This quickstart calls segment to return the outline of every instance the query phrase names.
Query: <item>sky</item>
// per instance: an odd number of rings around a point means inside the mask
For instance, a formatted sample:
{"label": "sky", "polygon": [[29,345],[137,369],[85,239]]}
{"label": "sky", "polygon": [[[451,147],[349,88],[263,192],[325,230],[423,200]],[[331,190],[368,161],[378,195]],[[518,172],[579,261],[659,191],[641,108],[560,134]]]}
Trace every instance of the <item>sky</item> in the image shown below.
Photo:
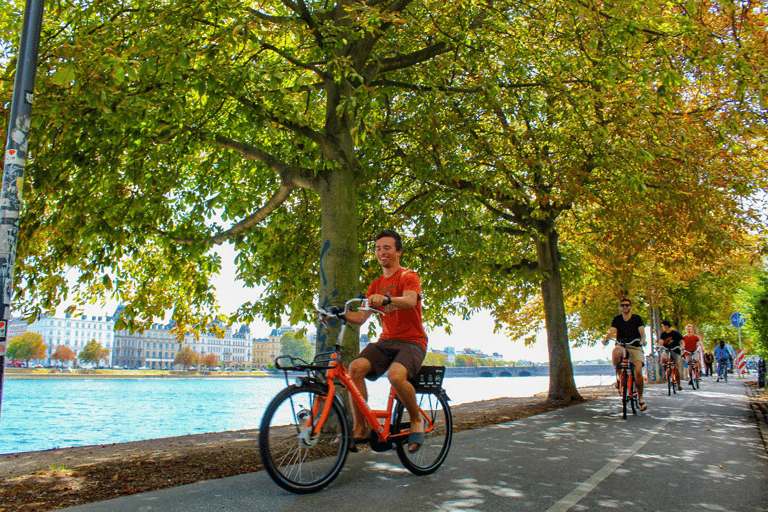
{"label": "sky", "polygon": [[[531,347],[526,347],[522,341],[512,341],[501,333],[493,333],[494,323],[489,312],[485,311],[477,314],[467,321],[458,316],[452,319],[452,334],[448,334],[442,329],[428,331],[428,348],[439,349],[450,347],[460,350],[467,348],[478,349],[489,355],[495,353],[500,353],[505,361],[524,360],[535,362],[545,362],[549,360],[545,335],[543,331],[539,333],[536,343]],[[242,288],[235,278],[234,253],[229,244],[224,244],[217,249],[222,258],[222,271],[214,281],[223,314],[234,312],[244,301],[257,299],[258,290]],[[571,361],[605,359],[609,359],[612,343],[607,348],[598,343],[597,347],[571,348]],[[257,337],[267,336],[273,327],[263,322],[257,321],[251,324],[251,333]]]}

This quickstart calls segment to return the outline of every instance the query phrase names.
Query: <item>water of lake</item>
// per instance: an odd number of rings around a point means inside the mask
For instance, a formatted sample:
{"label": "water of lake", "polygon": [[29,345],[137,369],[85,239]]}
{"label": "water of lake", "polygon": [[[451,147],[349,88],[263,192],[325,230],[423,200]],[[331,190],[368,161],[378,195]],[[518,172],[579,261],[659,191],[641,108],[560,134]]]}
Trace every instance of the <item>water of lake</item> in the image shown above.
{"label": "water of lake", "polygon": [[[204,433],[258,428],[262,416],[269,402],[285,385],[284,378],[232,378],[207,379],[103,379],[5,379],[0,417],[0,454],[43,450],[47,449],[123,442]],[[502,397],[524,397],[548,390],[549,377],[509,377],[477,378],[449,378],[443,383],[452,405]],[[384,378],[369,385],[370,404],[376,408],[385,408],[389,382]],[[611,376],[576,376],[576,386],[609,384]]]}

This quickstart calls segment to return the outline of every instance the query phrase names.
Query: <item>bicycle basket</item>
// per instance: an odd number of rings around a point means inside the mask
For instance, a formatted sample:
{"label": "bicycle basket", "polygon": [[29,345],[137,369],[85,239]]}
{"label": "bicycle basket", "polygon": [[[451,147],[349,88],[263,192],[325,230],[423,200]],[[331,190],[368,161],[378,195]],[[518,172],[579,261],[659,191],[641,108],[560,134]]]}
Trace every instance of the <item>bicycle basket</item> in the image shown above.
{"label": "bicycle basket", "polygon": [[423,366],[413,382],[416,392],[428,392],[441,390],[445,372],[445,367],[441,366]]}

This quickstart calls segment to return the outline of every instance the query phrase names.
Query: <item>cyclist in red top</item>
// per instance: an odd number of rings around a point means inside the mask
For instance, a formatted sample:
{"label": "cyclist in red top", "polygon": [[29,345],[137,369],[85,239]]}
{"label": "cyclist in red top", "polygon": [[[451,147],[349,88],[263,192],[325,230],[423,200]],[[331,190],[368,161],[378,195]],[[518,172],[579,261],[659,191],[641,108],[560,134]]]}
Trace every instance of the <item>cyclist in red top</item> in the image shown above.
{"label": "cyclist in red top", "polygon": [[[426,356],[427,336],[422,325],[421,285],[418,275],[412,270],[402,267],[399,262],[402,254],[402,242],[399,234],[391,230],[383,230],[376,238],[375,250],[383,275],[376,279],[368,289],[367,298],[371,307],[381,309],[386,313],[382,317],[383,330],[377,342],[369,344],[349,366],[349,374],[367,401],[367,391],[365,379],[376,380],[386,372],[391,383],[411,418],[411,433],[409,437],[409,452],[416,453],[424,440],[424,425],[416,400],[414,386],[408,381],[417,375]],[[370,428],[355,404],[353,436],[356,443],[367,442],[370,438]],[[358,311],[346,313],[347,321],[357,325],[364,323],[370,316],[371,312]]]}
{"label": "cyclist in red top", "polygon": [[699,368],[703,367],[701,360],[701,354],[703,354],[703,346],[700,337],[693,333],[693,325],[689,323],[686,327],[686,335],[683,336],[684,348],[686,352],[685,359],[685,367],[686,379],[691,380],[690,369],[692,357],[696,357],[699,364]]}

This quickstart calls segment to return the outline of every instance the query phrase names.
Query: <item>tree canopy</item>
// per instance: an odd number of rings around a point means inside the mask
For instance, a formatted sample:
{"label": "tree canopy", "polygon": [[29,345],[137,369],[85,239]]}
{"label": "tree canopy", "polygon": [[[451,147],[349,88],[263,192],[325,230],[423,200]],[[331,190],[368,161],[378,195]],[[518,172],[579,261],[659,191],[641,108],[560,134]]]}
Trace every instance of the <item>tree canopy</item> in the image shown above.
{"label": "tree canopy", "polygon": [[77,358],[75,352],[70,348],[65,345],[58,345],[55,349],[51,356],[51,359],[59,361],[61,363],[74,362]]}
{"label": "tree canopy", "polygon": [[[552,374],[550,397],[575,398],[566,317],[590,320],[583,329],[599,328],[605,317],[589,316],[590,307],[629,292],[653,303],[654,280],[675,291],[703,271],[721,272],[723,265],[756,252],[747,235],[761,224],[750,201],[765,187],[766,55],[765,14],[752,4],[701,2],[689,5],[624,0],[610,5],[557,0],[545,4],[423,1],[363,2],[144,2],[126,4],[58,2],[46,10],[27,179],[17,264],[17,295],[32,314],[52,309],[64,298],[84,303],[109,295],[127,306],[117,328],[147,325],[170,310],[177,330],[205,329],[219,319],[210,278],[222,265],[212,248],[221,243],[234,244],[239,277],[245,285],[266,287],[264,297],[244,304],[234,316],[244,322],[258,315],[271,322],[306,319],[311,304],[337,305],[360,292],[378,269],[364,251],[379,228],[393,226],[408,235],[405,263],[422,275],[428,321],[440,324],[450,313],[470,314],[479,307],[492,308],[500,324],[525,335],[546,320]],[[344,357],[357,352],[357,330],[350,328]],[[4,73],[3,94],[9,96],[13,60]],[[65,276],[73,267],[81,273],[72,290]],[[8,16],[1,37],[13,40]]]}
{"label": "tree canopy", "polygon": [[[216,355],[211,353],[212,354],[207,354],[201,355],[198,359],[200,367],[206,367],[209,369],[215,368],[215,367],[219,366],[219,360]],[[190,365],[185,365],[186,367]]]}
{"label": "tree canopy", "polygon": [[78,358],[81,362],[99,365],[101,361],[108,360],[111,350],[102,346],[102,344],[95,340],[91,340],[86,345],[78,354]]}
{"label": "tree canopy", "polygon": [[198,354],[193,351],[190,347],[184,345],[177,353],[173,361],[173,364],[180,365],[185,369],[197,364],[199,359]]}
{"label": "tree canopy", "polygon": [[9,359],[23,359],[28,368],[30,360],[40,360],[45,358],[47,354],[47,347],[44,343],[41,334],[30,332],[26,332],[13,338],[9,342],[6,353]]}
{"label": "tree canopy", "polygon": [[288,355],[299,358],[308,362],[312,361],[315,353],[314,349],[305,336],[290,331],[283,334],[280,339],[281,348],[280,351],[280,355]]}

